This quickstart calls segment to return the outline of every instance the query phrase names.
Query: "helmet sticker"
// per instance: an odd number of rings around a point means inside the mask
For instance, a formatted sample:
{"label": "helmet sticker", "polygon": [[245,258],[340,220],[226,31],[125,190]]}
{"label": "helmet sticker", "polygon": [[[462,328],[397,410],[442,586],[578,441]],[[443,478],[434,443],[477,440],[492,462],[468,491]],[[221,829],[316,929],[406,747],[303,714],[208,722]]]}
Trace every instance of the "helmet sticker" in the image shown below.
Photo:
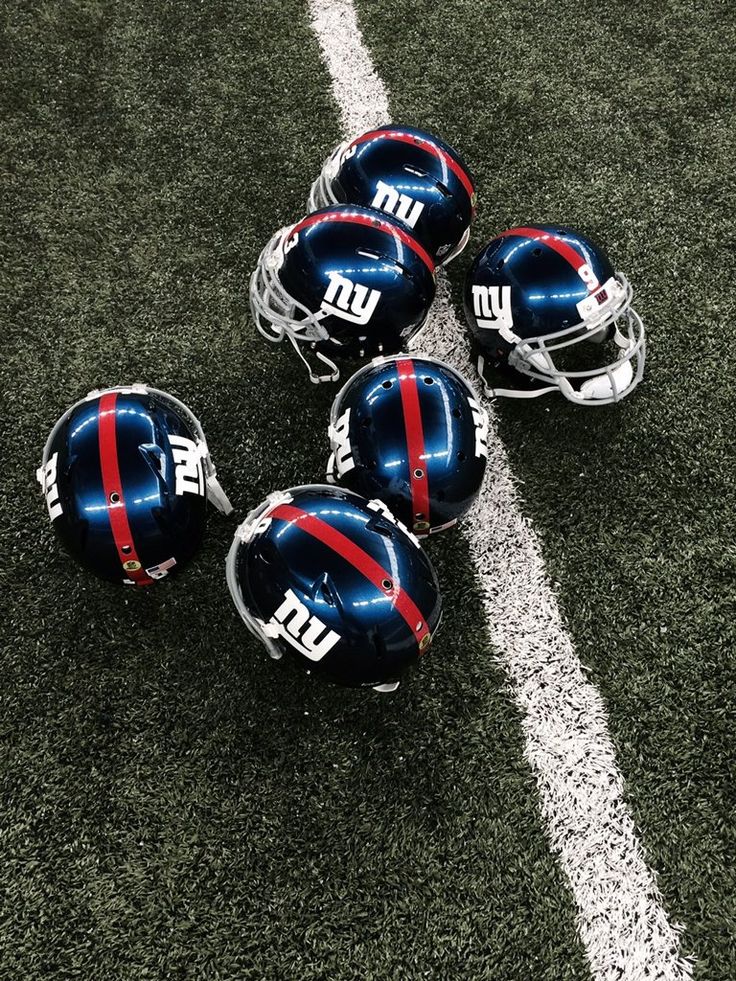
{"label": "helmet sticker", "polygon": [[356,283],[349,279],[335,272],[329,272],[330,281],[320,308],[326,314],[330,314],[357,325],[364,325],[369,323],[381,296],[381,292]]}
{"label": "helmet sticker", "polygon": [[329,628],[315,615],[310,615],[308,608],[302,603],[292,590],[288,589],[281,604],[274,613],[264,629],[268,636],[282,638],[311,661],[321,661],[341,639],[339,634]]}
{"label": "helmet sticker", "polygon": [[288,254],[297,244],[299,240],[299,232],[297,231],[286,235],[283,242],[282,248],[284,255]]}
{"label": "helmet sticker", "polygon": [[176,559],[172,557],[167,560],[146,569],[146,573],[153,579],[163,579],[168,573],[168,571],[176,565]]}
{"label": "helmet sticker", "polygon": [[470,406],[475,427],[475,448],[474,455],[477,457],[488,457],[488,431],[489,423],[488,414],[484,408],[482,408],[474,398],[468,396],[468,403]]}
{"label": "helmet sticker", "polygon": [[578,267],[577,272],[580,277],[587,287],[591,292],[597,289],[600,284],[597,276],[588,263],[584,263]]}
{"label": "helmet sticker", "polygon": [[57,470],[58,452],[55,452],[46,463],[45,467],[41,467],[37,472],[37,477],[45,495],[50,518],[52,522],[63,514],[63,509],[59,499],[59,494],[57,484]]}
{"label": "helmet sticker", "polygon": [[392,215],[411,227],[414,228],[425,206],[423,202],[418,201],[403,193],[399,193],[395,188],[378,179],[374,197],[371,202],[371,207],[381,210]]}
{"label": "helmet sticker", "polygon": [[349,406],[333,426],[331,423],[327,432],[333,449],[334,461],[338,476],[342,477],[355,467],[350,440],[350,418],[351,410]]}
{"label": "helmet sticker", "polygon": [[625,291],[615,277],[611,277],[597,291],[590,294],[576,305],[579,315],[584,322],[592,321],[596,322],[620,305],[625,298]]}
{"label": "helmet sticker", "polygon": [[179,435],[167,434],[172,451],[175,467],[175,495],[180,496],[189,493],[205,496],[204,474],[200,449],[200,445],[193,440]]}
{"label": "helmet sticker", "polygon": [[513,332],[513,318],[511,304],[511,286],[488,286],[473,284],[472,289],[474,311],[479,329],[497,329],[503,338],[512,343],[516,342],[518,338]]}

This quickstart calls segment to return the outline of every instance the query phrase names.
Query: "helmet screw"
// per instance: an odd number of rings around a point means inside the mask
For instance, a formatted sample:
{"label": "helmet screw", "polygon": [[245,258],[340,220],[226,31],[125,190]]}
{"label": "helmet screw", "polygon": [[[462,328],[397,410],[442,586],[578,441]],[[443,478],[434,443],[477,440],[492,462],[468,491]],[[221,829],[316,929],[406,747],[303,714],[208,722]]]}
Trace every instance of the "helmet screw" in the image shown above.
{"label": "helmet screw", "polygon": [[414,471],[414,477],[418,479],[420,479],[424,477],[424,471],[420,468],[416,468]]}

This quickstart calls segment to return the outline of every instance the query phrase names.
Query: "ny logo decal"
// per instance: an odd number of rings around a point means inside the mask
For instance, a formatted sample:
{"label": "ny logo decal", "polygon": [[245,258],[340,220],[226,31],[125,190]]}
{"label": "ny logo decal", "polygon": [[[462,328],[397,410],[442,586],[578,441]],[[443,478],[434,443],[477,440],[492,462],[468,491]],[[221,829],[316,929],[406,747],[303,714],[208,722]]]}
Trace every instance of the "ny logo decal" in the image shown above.
{"label": "ny logo decal", "polygon": [[192,493],[201,496],[205,496],[205,485],[203,467],[198,445],[192,440],[182,436],[170,434],[169,439],[175,466],[175,492],[177,496],[187,493]]}
{"label": "ny logo decal", "polygon": [[381,295],[380,291],[353,282],[349,279],[333,271],[330,275],[330,282],[321,305],[321,310],[357,325],[365,325],[370,321]]}
{"label": "ny logo decal", "polygon": [[57,484],[57,470],[58,452],[55,452],[47,462],[45,467],[39,468],[37,476],[45,495],[50,518],[52,522],[57,518],[62,515],[63,509],[59,499],[59,494]]}
{"label": "ny logo decal", "polygon": [[477,457],[487,457],[488,453],[488,431],[489,421],[487,412],[473,398],[469,397],[468,402],[470,406],[475,427],[475,446],[474,455]]}
{"label": "ny logo decal", "polygon": [[316,662],[324,658],[340,639],[340,635],[330,629],[315,615],[310,616],[309,611],[290,588],[286,593],[283,602],[274,613],[268,625],[276,636],[280,636],[298,651],[312,661]]}
{"label": "ny logo decal", "polygon": [[513,342],[517,339],[512,330],[513,324],[513,318],[511,306],[511,286],[486,286],[473,284],[472,288],[474,313],[476,318],[477,326],[481,329],[496,329],[506,341]]}
{"label": "ny logo decal", "polygon": [[338,475],[342,476],[354,468],[355,464],[352,454],[349,429],[351,408],[347,408],[334,425],[330,425],[328,433],[333,449],[335,467]]}
{"label": "ny logo decal", "polygon": [[370,206],[395,216],[413,228],[420,216],[424,208],[424,204],[403,193],[399,193],[395,188],[379,180],[376,185],[376,192]]}

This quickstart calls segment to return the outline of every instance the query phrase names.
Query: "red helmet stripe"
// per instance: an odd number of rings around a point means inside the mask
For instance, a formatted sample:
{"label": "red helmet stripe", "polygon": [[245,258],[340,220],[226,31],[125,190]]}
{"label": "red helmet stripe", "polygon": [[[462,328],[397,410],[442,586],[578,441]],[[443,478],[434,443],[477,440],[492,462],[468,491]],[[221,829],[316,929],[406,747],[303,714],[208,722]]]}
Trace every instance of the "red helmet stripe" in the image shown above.
{"label": "red helmet stripe", "polygon": [[[284,503],[276,506],[267,516],[294,524],[301,530],[324,544],[350,564],[377,588],[379,592],[391,599],[395,607],[404,620],[418,644],[421,652],[428,646],[425,637],[430,633],[423,615],[411,598],[381,565],[349,538],[318,517],[294,506]],[[385,582],[390,584],[387,588]]]}
{"label": "red helmet stripe", "polygon": [[373,130],[363,134],[351,142],[350,146],[355,146],[376,139],[388,139],[413,145],[417,145],[442,161],[453,173],[459,179],[472,201],[475,191],[472,180],[466,170],[457,161],[429,139],[397,130]]}
{"label": "red helmet stripe", "polygon": [[[398,377],[400,388],[408,453],[409,470],[412,501],[413,522],[418,520],[430,523],[428,479],[424,438],[416,374],[412,359],[402,358],[397,363]],[[422,519],[416,518],[421,513]]]}
{"label": "red helmet stripe", "polygon": [[[497,238],[509,235],[524,237],[537,241],[552,249],[565,259],[575,270],[579,275],[581,267],[587,264],[585,258],[559,236],[546,230],[532,227],[516,227],[501,233]],[[586,284],[591,292],[600,287],[596,280],[595,285]]]}
{"label": "red helmet stripe", "polygon": [[[102,481],[108,516],[117,552],[126,577],[141,586],[154,582],[146,573],[138,556],[128,520],[119,466],[116,432],[116,405],[118,392],[108,392],[100,397],[98,409],[98,434]],[[129,568],[134,563],[137,568]]]}
{"label": "red helmet stripe", "polygon": [[300,231],[313,225],[325,222],[331,222],[350,223],[379,228],[397,238],[420,258],[431,272],[434,272],[435,265],[431,257],[415,238],[399,227],[384,220],[378,216],[374,217],[356,213],[344,212],[324,212],[308,216],[291,228],[287,234],[287,238]]}

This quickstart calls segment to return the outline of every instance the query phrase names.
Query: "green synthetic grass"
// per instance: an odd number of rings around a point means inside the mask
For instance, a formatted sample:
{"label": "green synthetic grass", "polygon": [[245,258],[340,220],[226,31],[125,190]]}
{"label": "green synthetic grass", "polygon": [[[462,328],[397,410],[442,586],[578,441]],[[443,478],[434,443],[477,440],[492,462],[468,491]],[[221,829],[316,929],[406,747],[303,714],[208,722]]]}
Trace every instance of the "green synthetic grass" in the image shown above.
{"label": "green synthetic grass", "polygon": [[453,534],[430,546],[448,597],[443,631],[415,678],[392,699],[319,687],[286,666],[272,664],[240,623],[224,584],[224,560],[236,523],[212,513],[206,546],[183,577],[140,592],[109,587],[80,571],[57,546],[33,477],[48,431],[65,407],[94,387],[143,380],[174,393],[201,417],[221,479],[241,518],[271,490],[321,478],[327,454],[327,412],[335,390],[313,388],[293,356],[258,339],[247,317],[247,276],[273,228],[298,217],[320,162],[340,134],[303,4],[240,2],[26,4],[6,13],[2,139],[7,154],[0,207],[4,248],[0,287],[4,326],[0,420],[4,467],[1,495],[3,638],[0,701],[0,975],[1,979],[265,979],[588,978],[567,888],[540,827],[535,786],[523,758],[518,718],[488,643],[463,540]]}
{"label": "green synthetic grass", "polygon": [[[635,286],[635,305],[646,321],[650,345],[644,383],[628,402],[611,409],[581,411],[560,401],[497,404],[501,431],[523,490],[524,507],[544,539],[545,555],[581,658],[605,697],[629,800],[673,919],[685,923],[684,951],[698,956],[697,978],[724,981],[736,977],[736,854],[734,769],[736,560],[736,455],[735,448],[736,389],[731,354],[736,338],[733,283],[736,140],[734,121],[736,23],[733,4],[573,2],[495,4],[406,2],[398,18],[389,0],[359,2],[363,32],[392,95],[395,115],[441,133],[461,148],[479,178],[479,217],[469,249],[471,256],[491,235],[515,224],[549,220],[572,225],[599,238]],[[451,273],[458,298],[465,264],[460,260]]]}

